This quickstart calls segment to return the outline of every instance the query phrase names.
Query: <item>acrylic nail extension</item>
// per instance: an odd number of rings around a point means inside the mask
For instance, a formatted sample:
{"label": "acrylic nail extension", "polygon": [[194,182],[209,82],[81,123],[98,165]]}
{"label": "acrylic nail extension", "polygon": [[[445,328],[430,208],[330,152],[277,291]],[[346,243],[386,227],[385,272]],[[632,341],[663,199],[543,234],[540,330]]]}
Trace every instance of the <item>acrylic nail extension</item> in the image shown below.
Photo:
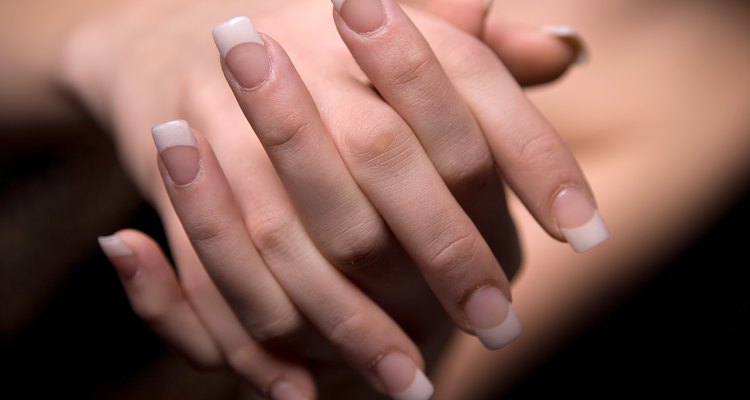
{"label": "acrylic nail extension", "polygon": [[242,88],[251,89],[260,86],[269,76],[270,64],[263,41],[249,18],[241,16],[231,19],[215,27],[213,31],[213,38],[229,70]]}
{"label": "acrylic nail extension", "polygon": [[365,34],[374,32],[384,25],[385,21],[385,11],[382,0],[332,0],[334,7],[349,28],[360,34]]}
{"label": "acrylic nail extension", "polygon": [[404,354],[399,352],[393,352],[385,355],[377,362],[374,368],[376,374],[388,393],[393,399],[400,400],[425,400],[430,398],[434,391],[433,386],[425,375],[415,364],[411,358]]}
{"label": "acrylic nail extension", "polygon": [[116,257],[129,256],[133,255],[133,253],[121,239],[115,235],[111,235],[109,236],[102,236],[98,237],[98,242],[102,250],[108,258],[112,258]]}
{"label": "acrylic nail extension", "polygon": [[133,252],[117,235],[112,235],[108,236],[102,236],[98,237],[98,242],[102,250],[111,261],[117,273],[122,279],[127,280],[131,279],[137,274],[138,268],[137,262],[131,259]]}
{"label": "acrylic nail extension", "polygon": [[485,347],[492,349],[497,349],[505,346],[517,338],[521,332],[521,324],[511,304],[500,290],[492,286],[486,286],[478,289],[472,294],[466,303],[464,310],[470,326]]}
{"label": "acrylic nail extension", "polygon": [[254,43],[262,45],[263,41],[249,18],[244,16],[238,16],[222,23],[215,27],[212,32],[214,40],[222,56],[226,57],[227,53],[234,47],[242,43]]}
{"label": "acrylic nail extension", "polygon": [[583,64],[588,60],[589,55],[585,45],[579,34],[575,30],[568,26],[562,25],[545,25],[540,27],[540,30],[544,33],[558,37],[572,49],[574,53],[574,64]]}
{"label": "acrylic nail extension", "polygon": [[172,181],[176,186],[181,187],[189,185],[194,182],[199,175],[201,170],[201,166],[200,157],[195,139],[187,122],[183,120],[175,120],[152,127],[152,133],[153,139],[158,150],[162,161]]}
{"label": "acrylic nail extension", "polygon": [[557,195],[553,204],[553,212],[559,229],[570,245],[577,252],[584,252],[607,240],[609,236],[608,230],[601,216],[598,211],[581,190],[573,187],[562,189]]}

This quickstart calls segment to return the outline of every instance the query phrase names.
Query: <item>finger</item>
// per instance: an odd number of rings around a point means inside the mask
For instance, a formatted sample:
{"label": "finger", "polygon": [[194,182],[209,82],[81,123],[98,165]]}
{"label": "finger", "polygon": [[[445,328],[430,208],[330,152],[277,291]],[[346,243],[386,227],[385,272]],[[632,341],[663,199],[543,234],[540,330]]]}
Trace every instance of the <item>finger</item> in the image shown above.
{"label": "finger", "polygon": [[180,283],[184,294],[220,349],[229,368],[261,393],[289,392],[295,390],[310,396],[315,394],[315,385],[310,373],[302,367],[292,363],[290,359],[280,359],[259,347],[258,343],[252,338],[210,278],[198,259],[174,211],[170,208],[171,213],[161,209],[161,214],[172,252],[179,269]]}
{"label": "finger", "polygon": [[[258,43],[242,43],[223,58],[224,72],[239,104],[264,147],[286,189],[294,200],[302,220],[321,250],[337,266],[347,266],[347,270],[356,269],[377,259],[382,250],[372,246],[387,242],[387,228],[349,173],[325,127],[314,102],[291,62],[281,47],[266,37],[269,49]],[[240,23],[247,24],[246,20],[238,19],[237,23],[226,26],[235,30]],[[340,236],[341,231],[348,231],[347,240]],[[344,245],[340,243],[342,239],[350,241]],[[357,221],[354,225],[348,221]]]}
{"label": "finger", "polygon": [[508,23],[499,18],[488,18],[481,38],[497,55],[519,84],[523,86],[531,86],[551,82],[562,76],[572,65],[586,62],[588,58],[586,48],[580,36],[571,28],[558,25],[548,25],[540,27],[534,27]]}
{"label": "finger", "polygon": [[[265,37],[266,46],[247,44],[238,45],[223,58],[224,73],[240,106],[261,142],[293,201],[310,238],[330,262],[345,274],[405,328],[416,325],[421,327],[416,332],[433,333],[428,327],[445,326],[445,320],[441,318],[426,319],[425,324],[413,318],[415,314],[439,315],[439,307],[416,269],[401,267],[413,265],[412,261],[395,242],[385,223],[351,176],[323,122],[314,101],[284,50],[270,38]],[[412,293],[415,300],[406,304],[398,301],[403,297],[394,293]],[[249,219],[254,219],[250,210]]]}
{"label": "finger", "polygon": [[494,163],[486,143],[470,110],[451,83],[425,39],[393,0],[347,0],[337,9],[336,24],[342,38],[360,67],[390,106],[400,114],[413,130],[438,171],[449,187],[454,189],[468,182],[473,183],[493,174]]}
{"label": "finger", "polygon": [[204,265],[214,281],[240,317],[242,322],[256,339],[274,335],[277,330],[292,331],[303,324],[301,317],[254,247],[244,245],[250,242],[250,238],[231,192],[216,159],[207,143],[199,144],[185,121],[173,121],[151,129],[159,152],[159,164],[170,199],[195,250]]}
{"label": "finger", "polygon": [[[526,206],[548,232],[558,238],[566,238],[575,251],[585,251],[602,242],[608,236],[606,228],[595,206],[591,192],[574,158],[561,139],[530,103],[499,62],[484,46],[458,38],[451,44],[441,43],[446,64],[451,66],[453,80],[479,122],[501,171]],[[377,66],[372,60],[379,47],[387,48],[389,43],[399,43],[397,39],[410,38],[405,47],[414,42],[419,33],[392,0],[358,0],[370,4],[385,5],[385,12],[355,13],[356,7],[346,9],[346,1],[340,15],[355,21],[355,26],[371,29],[364,35],[358,34],[341,23],[339,31],[363,70],[368,71],[368,65]],[[404,62],[409,84],[421,81],[420,75],[431,75],[429,57],[414,57],[419,61],[410,68],[408,61]],[[381,57],[387,57],[389,53],[382,52]],[[499,110],[498,103],[506,107]],[[399,101],[397,96],[390,104]],[[470,64],[464,60],[474,60]]]}
{"label": "finger", "polygon": [[465,32],[482,39],[496,54],[506,66],[518,83],[525,87],[551,82],[563,75],[571,65],[586,62],[587,52],[579,35],[572,29],[566,26],[554,25],[535,27],[509,23],[501,17],[488,17],[492,0],[428,0],[424,6],[424,10],[446,21]]}
{"label": "finger", "polygon": [[[412,261],[395,242],[383,220],[351,176],[322,120],[315,103],[302,80],[282,48],[270,38],[265,37],[266,47],[253,44],[243,44],[228,52],[222,63],[225,75],[238,102],[272,162],[278,175],[283,182],[311,239],[330,262],[343,272],[405,328],[414,325],[420,326],[419,332],[433,332],[423,328],[439,326],[446,321],[441,318],[433,318],[422,324],[414,318],[415,314],[439,315],[439,308],[416,269],[401,267],[413,265]],[[394,293],[412,293],[415,300],[407,304],[397,301],[402,298]],[[347,102],[353,94],[347,93]]]}
{"label": "finger", "polygon": [[[225,282],[241,281],[248,267],[246,259],[204,257],[208,251],[220,254],[249,254],[244,248],[258,246],[264,261],[283,285],[286,293],[305,316],[342,355],[376,387],[393,394],[409,388],[394,386],[404,384],[387,373],[394,367],[384,362],[395,358],[400,368],[405,368],[410,374],[411,381],[407,383],[432,390],[419,366],[422,362],[418,350],[391,319],[327,262],[312,243],[290,207],[281,199],[274,210],[267,209],[255,216],[249,215],[251,232],[239,232],[230,226],[238,221],[236,205],[228,203],[223,198],[230,195],[230,190],[207,143],[197,139],[189,139],[194,135],[185,123],[164,125],[155,128],[155,135],[162,158],[162,171],[175,208],[187,231],[191,231],[197,221],[205,221],[206,216],[212,218],[215,229],[210,237],[230,236],[221,241],[213,241],[206,249],[207,240],[192,240],[208,271],[221,269]],[[164,143],[188,143],[203,164],[202,174],[194,173],[188,186],[179,187],[170,181],[172,164],[164,153],[174,146],[164,146]]]}
{"label": "finger", "polygon": [[218,367],[228,365],[249,384],[261,393],[277,399],[282,394],[304,388],[304,392],[314,394],[314,385],[308,372],[296,365],[280,359],[269,353],[248,337],[238,340],[222,340],[217,344],[205,328],[185,297],[171,267],[156,243],[140,232],[125,230],[111,236],[98,238],[104,252],[113,263],[120,277],[134,311],[168,344],[189,360],[203,367]]}
{"label": "finger", "polygon": [[[467,45],[464,41],[450,43],[443,41],[435,49],[449,76],[477,119],[503,176],[531,213],[550,235],[561,240],[567,240],[575,251],[585,251],[608,239],[607,229],[597,209],[593,194],[575,159],[561,138],[539,113],[494,55],[484,47]],[[467,59],[476,60],[471,63],[461,62]]]}
{"label": "finger", "polygon": [[[383,97],[406,121],[416,134],[436,169],[469,216],[482,216],[476,219],[478,227],[500,260],[508,263],[508,271],[516,271],[520,259],[515,232],[505,206],[502,185],[496,173],[491,153],[472,113],[453,86],[423,36],[394,3],[385,2],[386,7],[378,13],[368,9],[360,1],[355,3],[344,2],[339,10],[344,21],[338,20],[339,32],[359,65]],[[368,20],[374,15],[384,16],[373,33],[359,34],[352,29]]]}
{"label": "finger", "polygon": [[[356,120],[365,110],[367,123],[358,129],[340,134],[338,147],[352,174],[417,264],[424,278],[448,313],[458,325],[477,334],[487,347],[500,347],[510,341],[510,337],[518,333],[518,324],[509,302],[509,284],[486,242],[445,185],[436,170],[457,165],[439,145],[443,143],[459,143],[456,152],[465,155],[476,151],[469,164],[479,167],[480,175],[492,172],[492,160],[475,125],[472,135],[472,121],[465,105],[461,106],[448,82],[441,80],[441,69],[434,62],[428,47],[389,46],[384,37],[398,43],[395,33],[406,35],[403,41],[425,43],[421,36],[409,34],[414,27],[403,22],[408,21],[396,4],[390,1],[369,0],[353,1],[334,2],[336,21],[340,34],[360,65],[393,108],[373,105],[367,100],[343,110]],[[467,130],[470,134],[444,135],[442,130]],[[418,100],[425,97],[435,98],[421,108]],[[420,144],[412,129],[424,140]],[[407,126],[394,109],[408,121]],[[416,49],[417,53],[410,53],[404,49]],[[492,293],[492,296],[479,296],[480,293]]]}
{"label": "finger", "polygon": [[125,230],[110,236],[98,238],[102,249],[114,266],[119,276],[134,312],[156,333],[180,354],[193,363],[200,366],[210,368],[223,366],[223,357],[219,349],[183,295],[174,273],[165,257],[155,242],[140,232]]}

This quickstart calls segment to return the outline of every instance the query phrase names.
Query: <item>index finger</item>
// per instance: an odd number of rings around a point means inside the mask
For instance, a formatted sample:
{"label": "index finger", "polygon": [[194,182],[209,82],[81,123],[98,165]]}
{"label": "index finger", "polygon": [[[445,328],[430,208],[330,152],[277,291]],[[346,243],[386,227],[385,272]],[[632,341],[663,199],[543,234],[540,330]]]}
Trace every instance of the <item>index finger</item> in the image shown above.
{"label": "index finger", "polygon": [[[531,103],[505,67],[489,49],[478,41],[434,20],[424,18],[421,27],[428,33],[442,34],[433,42],[438,58],[455,88],[473,114],[505,179],[539,223],[554,237],[567,240],[575,251],[586,251],[607,239],[608,231],[597,209],[593,195],[579,166],[562,139]],[[334,5],[345,24],[339,24],[341,35],[357,62],[381,94],[403,114],[411,126],[407,105],[414,102],[415,93],[409,91],[409,85],[400,84],[393,72],[403,70],[403,65],[425,49],[419,47],[424,40],[422,35],[393,0],[335,0]],[[433,70],[431,61],[417,65],[411,75],[424,87],[424,78],[418,77]],[[422,144],[429,148],[429,140]]]}

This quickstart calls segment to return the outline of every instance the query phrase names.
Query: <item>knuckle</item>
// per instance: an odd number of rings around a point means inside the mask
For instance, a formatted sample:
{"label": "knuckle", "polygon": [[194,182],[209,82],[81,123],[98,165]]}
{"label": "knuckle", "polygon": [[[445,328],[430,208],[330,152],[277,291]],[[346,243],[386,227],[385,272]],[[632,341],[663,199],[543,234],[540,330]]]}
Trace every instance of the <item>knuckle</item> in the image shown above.
{"label": "knuckle", "polygon": [[201,218],[194,220],[187,224],[184,224],[184,229],[187,236],[194,245],[198,246],[202,245],[209,246],[213,243],[221,241],[223,232],[225,231],[226,222],[219,217],[213,216],[208,213],[201,213]]}
{"label": "knuckle", "polygon": [[344,155],[352,158],[355,162],[364,166],[370,166],[398,164],[408,157],[411,146],[402,121],[387,113],[382,119],[377,115],[372,115],[367,118],[365,126],[350,130],[342,136],[342,148]]}
{"label": "knuckle", "polygon": [[313,131],[315,127],[314,119],[297,111],[290,111],[277,121],[277,125],[269,126],[259,132],[263,145],[268,149],[274,151],[278,151],[294,146],[298,139]]}
{"label": "knuckle", "polygon": [[243,375],[242,373],[252,369],[257,362],[257,352],[251,343],[247,343],[228,352],[225,355],[227,365],[234,371]]}
{"label": "knuckle", "polygon": [[395,65],[391,73],[391,85],[397,87],[411,86],[415,84],[426,83],[427,79],[423,79],[431,75],[425,73],[435,64],[435,59],[429,47],[425,46],[414,50],[401,58],[400,62]]}
{"label": "knuckle", "polygon": [[429,267],[436,273],[448,276],[458,271],[473,260],[479,239],[477,233],[468,227],[461,224],[455,224],[457,225],[444,231],[433,241],[428,259]]}
{"label": "knuckle", "polygon": [[274,343],[285,342],[294,337],[303,329],[304,323],[299,315],[294,313],[290,313],[282,317],[264,320],[262,321],[247,321],[245,324],[249,329],[255,339],[262,343]]}
{"label": "knuckle", "polygon": [[484,185],[490,177],[494,176],[495,167],[494,160],[486,146],[477,146],[477,150],[470,150],[461,157],[452,157],[446,164],[440,168],[440,173],[447,186],[453,191],[467,191]]}
{"label": "knuckle", "polygon": [[378,261],[382,259],[386,251],[387,236],[387,232],[383,222],[379,217],[375,216],[345,228],[342,232],[335,234],[327,245],[325,250],[328,257],[334,265],[351,269],[360,269],[370,267],[376,265]]}
{"label": "knuckle", "polygon": [[553,135],[543,133],[539,133],[530,137],[526,138],[519,144],[517,154],[520,167],[529,170],[545,170],[550,161],[556,159],[559,152],[563,150],[563,145],[561,141]]}
{"label": "knuckle", "polygon": [[366,335],[366,333],[371,331],[371,326],[373,322],[367,313],[361,312],[356,307],[352,307],[348,313],[338,316],[333,322],[327,332],[327,338],[332,345],[336,348],[342,348],[349,347],[352,342],[361,341],[361,337]]}
{"label": "knuckle", "polygon": [[253,213],[248,231],[252,240],[260,252],[272,251],[281,247],[288,242],[289,234],[294,218],[291,211],[275,205],[267,205],[257,210]]}

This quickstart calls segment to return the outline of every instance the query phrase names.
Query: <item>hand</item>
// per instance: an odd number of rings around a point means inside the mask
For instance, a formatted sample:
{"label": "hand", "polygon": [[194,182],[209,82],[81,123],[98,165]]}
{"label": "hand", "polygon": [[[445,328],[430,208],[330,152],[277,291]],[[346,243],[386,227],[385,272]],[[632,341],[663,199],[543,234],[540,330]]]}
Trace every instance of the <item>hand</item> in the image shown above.
{"label": "hand", "polygon": [[182,271],[182,266],[181,268],[181,273]]}

